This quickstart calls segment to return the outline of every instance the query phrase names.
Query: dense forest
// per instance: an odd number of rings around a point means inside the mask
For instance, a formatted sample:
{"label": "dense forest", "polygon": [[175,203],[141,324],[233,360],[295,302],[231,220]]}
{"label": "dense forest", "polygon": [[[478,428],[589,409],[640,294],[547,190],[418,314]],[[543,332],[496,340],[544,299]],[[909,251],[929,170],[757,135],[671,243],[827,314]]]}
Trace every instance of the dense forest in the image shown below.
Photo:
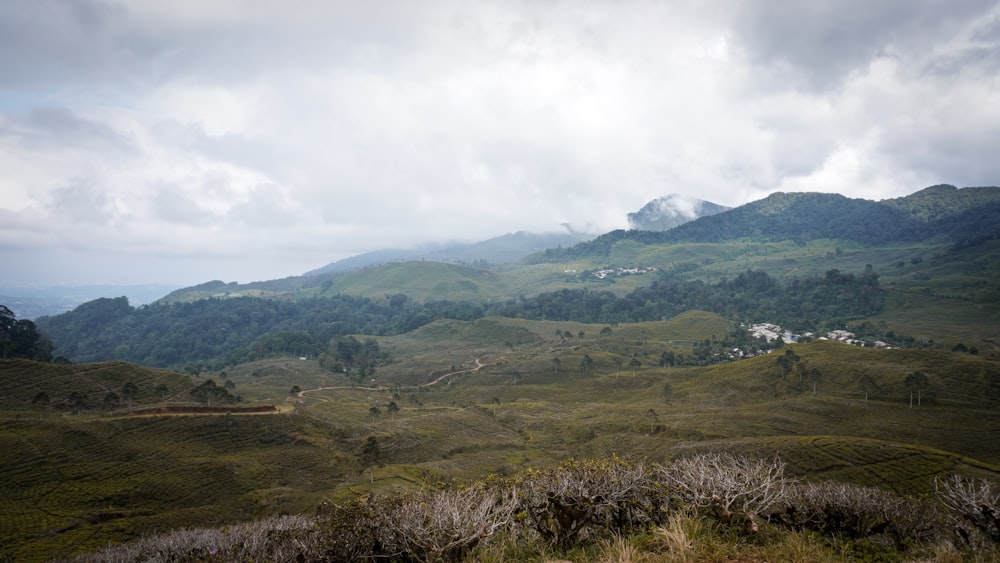
{"label": "dense forest", "polygon": [[[832,270],[822,276],[781,283],[762,271],[747,271],[734,278],[713,284],[700,281],[685,281],[665,276],[620,298],[608,291],[566,289],[494,304],[443,301],[415,302],[400,294],[382,300],[345,296],[294,301],[254,298],[208,299],[192,302],[131,307],[125,297],[97,299],[59,316],[38,318],[38,328],[51,337],[59,357],[78,362],[121,359],[149,366],[197,369],[213,369],[275,355],[293,354],[315,357],[327,353],[332,365],[355,366],[349,335],[389,335],[405,333],[438,319],[472,320],[486,316],[606,323],[660,320],[694,309],[714,312],[737,322],[775,322],[796,330],[814,330],[878,312],[884,302],[877,275],[869,269],[859,276]],[[374,352],[365,354],[368,362],[386,361]]]}

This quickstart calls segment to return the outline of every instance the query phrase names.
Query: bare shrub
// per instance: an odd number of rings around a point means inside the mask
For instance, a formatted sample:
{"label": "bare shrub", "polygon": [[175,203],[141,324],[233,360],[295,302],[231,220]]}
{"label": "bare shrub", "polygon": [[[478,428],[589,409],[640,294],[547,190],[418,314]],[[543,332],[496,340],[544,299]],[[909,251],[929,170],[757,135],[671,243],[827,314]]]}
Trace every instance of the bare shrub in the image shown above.
{"label": "bare shrub", "polygon": [[792,480],[784,476],[784,464],[777,458],[770,461],[748,458],[725,453],[709,453],[681,459],[659,469],[666,485],[675,489],[687,505],[703,509],[712,508],[722,523],[731,523],[735,515],[744,526],[746,532],[754,534],[757,530],[756,516],[764,515],[774,506],[782,501]]}
{"label": "bare shrub", "polygon": [[317,521],[317,548],[325,560],[340,561],[347,563],[370,560],[374,557],[389,557],[397,555],[403,550],[400,542],[387,525],[386,521],[394,511],[401,507],[402,499],[397,496],[373,496],[365,501],[355,500],[346,503],[330,506],[324,516]]}
{"label": "bare shrub", "polygon": [[399,555],[405,555],[405,559],[425,562],[436,561],[458,561],[470,550],[510,525],[517,505],[517,494],[513,488],[494,486],[450,489],[409,497],[386,516],[384,524],[400,547]]}
{"label": "bare shrub", "polygon": [[183,529],[164,534],[144,538],[94,553],[82,555],[73,560],[82,563],[122,563],[140,561],[152,563],[202,560],[210,558],[222,561],[229,560],[295,560],[300,556],[310,558],[314,553],[310,531],[313,526],[312,520],[297,516],[281,516],[217,529],[203,528]]}
{"label": "bare shrub", "polygon": [[947,478],[936,478],[934,483],[937,497],[949,512],[956,532],[966,544],[974,545],[985,540],[1000,543],[1000,490],[992,483],[984,479],[975,480],[963,478],[957,474]]}
{"label": "bare shrub", "polygon": [[882,489],[828,481],[798,485],[787,495],[782,520],[795,528],[806,528],[833,535],[838,535],[858,539],[881,539],[898,549],[917,543],[926,543],[937,536],[941,519],[940,514],[932,504],[922,500],[901,496]]}
{"label": "bare shrub", "polygon": [[521,491],[521,507],[528,526],[545,540],[566,548],[599,531],[620,531],[657,521],[665,495],[661,486],[653,480],[646,466],[632,463],[614,457],[610,459],[580,461],[570,460],[553,469],[547,470],[530,469],[513,478],[512,484]]}

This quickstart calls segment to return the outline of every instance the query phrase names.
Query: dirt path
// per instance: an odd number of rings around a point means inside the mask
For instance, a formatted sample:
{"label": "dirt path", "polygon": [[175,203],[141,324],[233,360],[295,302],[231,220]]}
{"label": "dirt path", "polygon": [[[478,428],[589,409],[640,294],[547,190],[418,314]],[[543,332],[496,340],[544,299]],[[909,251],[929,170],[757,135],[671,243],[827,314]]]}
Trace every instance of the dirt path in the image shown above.
{"label": "dirt path", "polygon": [[[479,372],[485,365],[482,363],[480,358],[474,358],[475,367],[457,370],[445,373],[441,375],[429,382],[413,386],[419,388],[424,388],[439,384],[445,379],[451,376],[463,373]],[[322,386],[317,388],[304,390],[300,390],[296,395],[300,398],[305,398],[307,393],[329,390],[335,390],[346,389],[351,390],[374,391],[385,390],[385,386],[370,387],[350,386]],[[309,397],[320,401],[327,402],[330,400],[320,397]]]}

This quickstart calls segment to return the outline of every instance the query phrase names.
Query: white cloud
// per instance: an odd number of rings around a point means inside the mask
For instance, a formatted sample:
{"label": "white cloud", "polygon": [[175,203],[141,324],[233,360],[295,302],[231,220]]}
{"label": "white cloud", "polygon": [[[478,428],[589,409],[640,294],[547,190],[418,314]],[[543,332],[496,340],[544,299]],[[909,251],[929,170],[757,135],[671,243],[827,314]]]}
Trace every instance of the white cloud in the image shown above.
{"label": "white cloud", "polygon": [[117,264],[144,264],[155,281],[270,278],[299,273],[353,253],[436,240],[481,239],[517,230],[551,230],[563,223],[603,230],[626,226],[626,215],[658,196],[676,192],[734,206],[778,190],[821,190],[877,199],[898,196],[940,182],[968,185],[996,184],[999,128],[1000,11],[993,2],[884,2],[875,7],[831,2],[789,3],[659,2],[336,2],[180,1],[14,0],[0,7],[0,168],[0,248],[45,248],[28,270],[37,282],[89,259],[89,276],[127,275]]}

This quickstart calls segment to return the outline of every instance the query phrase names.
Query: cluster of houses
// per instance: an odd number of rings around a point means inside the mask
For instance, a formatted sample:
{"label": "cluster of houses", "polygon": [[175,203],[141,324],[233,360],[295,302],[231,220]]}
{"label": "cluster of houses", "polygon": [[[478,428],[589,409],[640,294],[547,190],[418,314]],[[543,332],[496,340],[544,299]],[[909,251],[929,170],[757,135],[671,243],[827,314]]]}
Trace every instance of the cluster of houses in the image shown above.
{"label": "cluster of houses", "polygon": [[877,348],[892,348],[892,346],[883,341],[877,340],[872,343],[857,339],[856,334],[845,330],[835,330],[827,333],[826,337],[820,337],[820,339],[827,340],[833,340],[857,346],[873,346]]}
{"label": "cluster of houses", "polygon": [[758,338],[764,337],[768,343],[779,339],[785,343],[797,343],[801,337],[814,337],[813,333],[809,332],[799,335],[783,329],[779,325],[768,323],[760,323],[749,326],[749,331],[753,337]]}
{"label": "cluster of houses", "polygon": [[621,267],[614,269],[607,269],[597,270],[591,274],[599,279],[604,279],[610,276],[639,275],[648,273],[656,270],[656,268],[650,267],[634,267],[630,268]]}
{"label": "cluster of houses", "polygon": [[[783,342],[789,344],[799,342],[800,338],[814,338],[814,334],[810,332],[799,335],[783,329],[779,325],[768,323],[760,323],[749,326],[749,333],[756,338],[764,338],[769,342],[779,339]],[[832,340],[856,346],[873,346],[877,348],[892,348],[888,344],[882,341],[875,341],[871,343],[858,339],[855,333],[844,330],[835,330],[815,339],[820,340]]]}

